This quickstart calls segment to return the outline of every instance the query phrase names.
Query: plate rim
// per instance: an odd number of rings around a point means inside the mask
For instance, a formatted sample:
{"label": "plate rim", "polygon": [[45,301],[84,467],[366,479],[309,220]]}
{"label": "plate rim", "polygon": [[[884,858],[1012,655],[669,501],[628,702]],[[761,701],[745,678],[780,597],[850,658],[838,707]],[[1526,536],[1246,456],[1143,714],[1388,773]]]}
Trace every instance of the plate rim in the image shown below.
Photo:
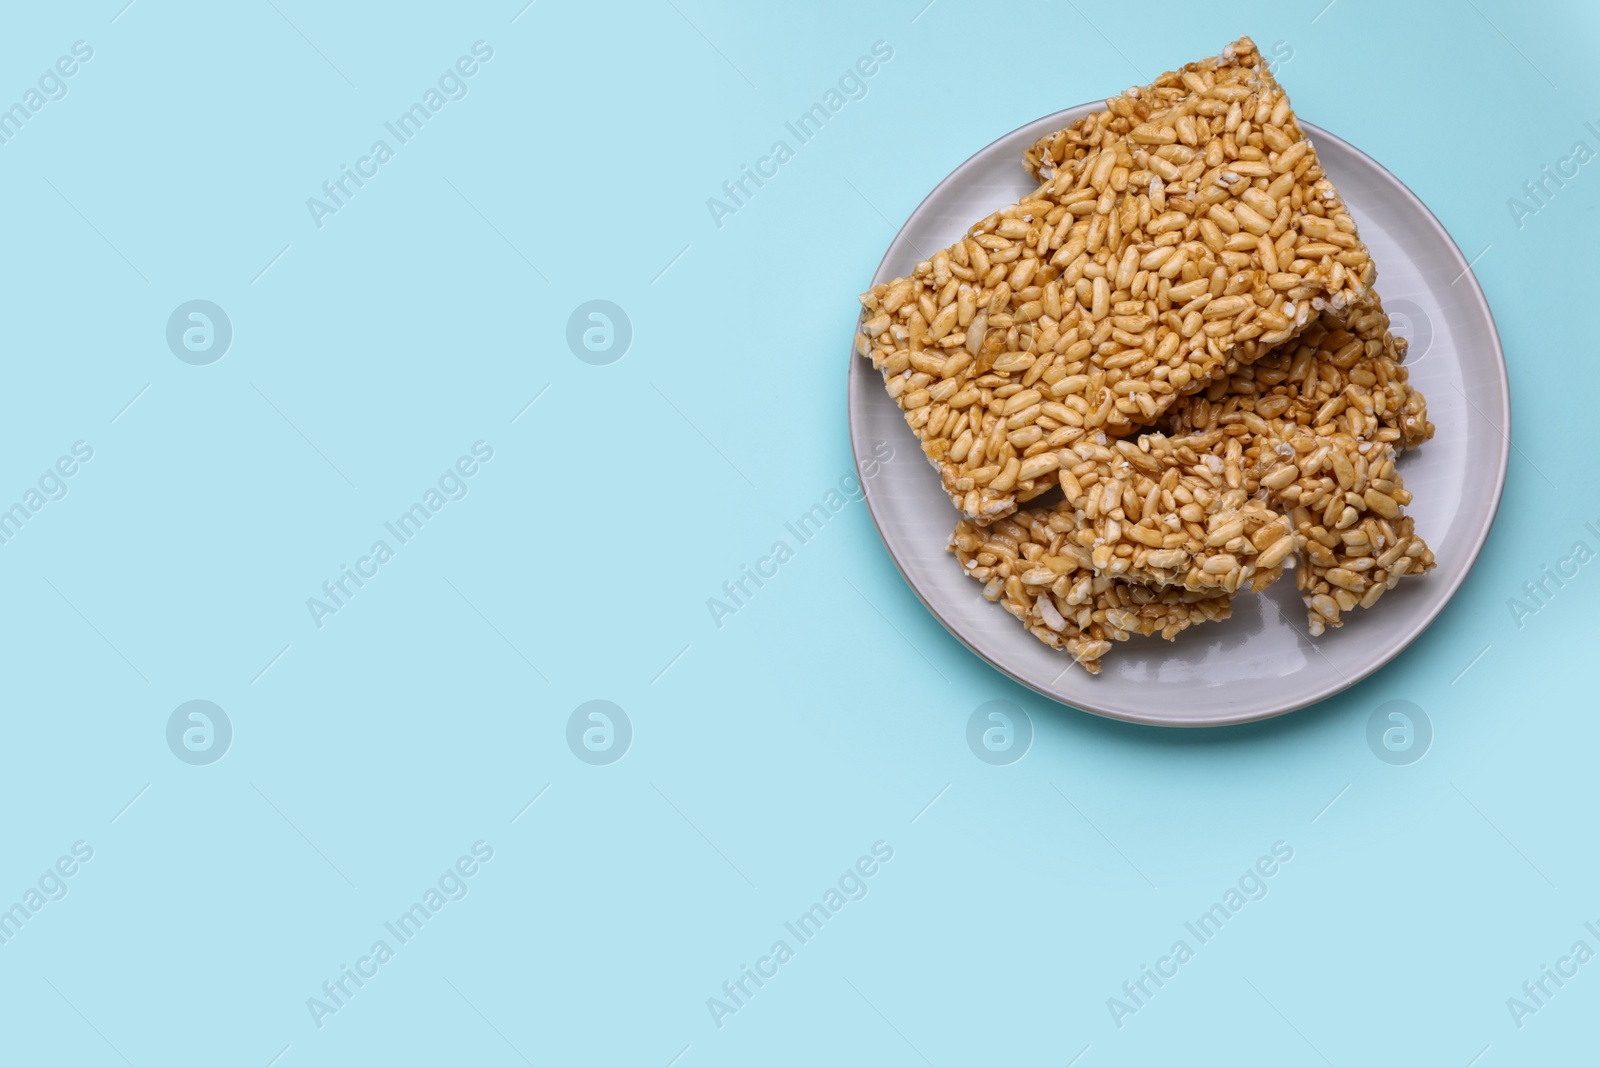
{"label": "plate rim", "polygon": [[[1296,116],[1308,139],[1333,143],[1365,160],[1432,226],[1471,285],[1470,295],[1487,321],[1501,397],[1500,410],[1501,444],[1491,503],[1474,533],[1464,566],[1432,608],[1395,643],[1348,676],[1344,673],[1305,699],[1287,705],[1217,713],[1179,720],[1069,702],[1024,678],[979,650],[927,600],[894,550],[875,502],[871,479],[864,477],[857,410],[848,400],[856,362],[862,358],[854,352],[854,328],[846,370],[846,407],[852,459],[867,508],[882,544],[908,587],[940,625],[986,665],[1058,705],[1110,720],[1181,729],[1200,729],[1265,721],[1310,707],[1354,687],[1394,660],[1437,620],[1475,567],[1502,505],[1509,465],[1511,424],[1510,380],[1497,323],[1477,277],[1453,237],[1422,199],[1383,164],[1345,139]],[[872,285],[885,281],[886,264],[899,252],[911,222],[920,216],[930,201],[1000,143],[1033,128],[1059,129],[1104,106],[1102,101],[1091,101],[1030,121],[988,142],[960,163],[922,198],[895,234],[873,274]]]}

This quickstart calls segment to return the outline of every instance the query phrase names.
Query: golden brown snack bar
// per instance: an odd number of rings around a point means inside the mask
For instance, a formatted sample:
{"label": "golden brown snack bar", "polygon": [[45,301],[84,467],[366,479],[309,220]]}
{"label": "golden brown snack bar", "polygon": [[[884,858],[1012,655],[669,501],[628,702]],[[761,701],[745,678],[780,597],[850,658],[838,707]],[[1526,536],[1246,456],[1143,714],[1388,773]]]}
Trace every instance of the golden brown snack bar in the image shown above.
{"label": "golden brown snack bar", "polygon": [[1218,431],[1173,439],[1157,433],[1103,445],[1083,440],[1067,450],[1077,461],[1059,471],[1064,497],[1048,521],[1092,573],[1158,588],[1176,586],[1191,591],[1218,591],[1231,594],[1245,587],[1257,592],[1280,576],[1284,563],[1298,547],[1286,518],[1257,496],[1242,441]]}
{"label": "golden brown snack bar", "polygon": [[1351,221],[1294,120],[1287,100],[1246,38],[1234,46],[1230,62],[1176,77],[1180,92],[1156,111],[1132,96],[1130,132],[1087,147],[1028,198],[977,223],[966,238],[917,265],[913,273],[866,292],[857,352],[877,366],[958,509],[978,523],[992,522],[1050,487],[1063,447],[1096,430],[1116,437],[1155,423],[1173,404],[1294,336],[1323,307],[1344,309],[1364,297],[1375,273]]}
{"label": "golden brown snack bar", "polygon": [[[1345,206],[1253,42],[1244,37],[1220,53],[1109,100],[1106,108],[1033,144],[1023,162],[1041,184],[1023,200],[976,223],[963,239],[865,294],[856,352],[873,361],[963,518],[950,543],[963,570],[1042,642],[1068,651],[1093,674],[1113,642],[1227,618],[1235,592],[1264,590],[1294,558],[1313,636],[1435,561],[1402,508],[1411,501],[1394,466],[1395,453],[1432,437],[1425,400],[1410,384],[1404,354],[1373,286],[1377,272]],[[1062,499],[1052,506],[1016,509],[1060,484]]]}
{"label": "golden brown snack bar", "polygon": [[1100,672],[1099,659],[1117,642],[1135,634],[1149,636],[1158,633],[1169,640],[1192,625],[1229,618],[1232,596],[1214,590],[1195,592],[1175,587],[1154,589],[1095,574],[1079,564],[1079,556],[1052,524],[1053,510],[1029,508],[984,528],[963,519],[953,535],[950,546],[965,574],[984,584],[983,596],[1017,618],[1031,634],[1052,647],[1065,650],[1092,675]]}
{"label": "golden brown snack bar", "polygon": [[1387,316],[1375,294],[1353,313],[1347,313],[1348,329],[1328,312],[1293,340],[1175,405],[1161,425],[1169,433],[1195,433],[1217,428],[1233,428],[1283,441],[1301,433],[1344,434],[1355,438],[1413,448],[1433,436],[1434,426],[1428,419],[1425,397],[1409,383],[1409,372],[1403,364],[1406,340],[1392,336]]}
{"label": "golden brown snack bar", "polygon": [[1404,576],[1422,574],[1435,565],[1432,551],[1414,529],[1413,520],[1402,511],[1412,498],[1396,469],[1394,446],[1340,434],[1317,436],[1303,434],[1288,442],[1272,441],[1259,460],[1260,486],[1286,514],[1302,547],[1296,582],[1307,607],[1311,636],[1319,636],[1327,626],[1342,626],[1342,615],[1358,606],[1369,607]]}
{"label": "golden brown snack bar", "polygon": [[1369,607],[1406,575],[1421,575],[1435,566],[1433,552],[1415,532],[1412,517],[1403,515],[1388,519],[1369,514],[1357,524],[1335,534],[1323,527],[1319,538],[1316,523],[1296,509],[1290,514],[1298,518],[1298,528],[1308,531],[1302,561],[1296,572],[1296,582],[1308,611],[1308,623],[1311,636],[1320,636],[1326,628],[1343,626],[1343,614],[1359,607]]}
{"label": "golden brown snack bar", "polygon": [[1151,85],[1131,88],[1105,101],[1106,107],[1062,129],[1043,136],[1025,150],[1023,164],[1027,173],[1040,183],[1052,179],[1061,168],[1085,157],[1091,149],[1111,138],[1127,137],[1137,125],[1147,121],[1150,115],[1177,105],[1187,97],[1202,95],[1215,84],[1248,83],[1260,72],[1271,76],[1252,39],[1244,37],[1224,48],[1220,54],[1190,63],[1178,70],[1166,72]]}

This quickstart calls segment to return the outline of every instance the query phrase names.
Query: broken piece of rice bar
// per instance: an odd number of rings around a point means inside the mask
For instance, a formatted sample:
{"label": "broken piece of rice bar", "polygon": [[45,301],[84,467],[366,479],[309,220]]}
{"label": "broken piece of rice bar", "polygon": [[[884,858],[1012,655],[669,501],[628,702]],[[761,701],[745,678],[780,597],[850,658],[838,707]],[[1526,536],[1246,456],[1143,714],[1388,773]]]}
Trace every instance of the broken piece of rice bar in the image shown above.
{"label": "broken piece of rice bar", "polygon": [[1020,620],[1030,633],[1053,648],[1067,650],[1091,675],[1100,673],[1099,659],[1117,642],[1135,634],[1149,636],[1158,633],[1169,640],[1192,625],[1229,618],[1232,596],[1215,590],[1196,592],[1174,587],[1154,589],[1095,574],[1081,564],[1080,554],[1053,525],[1055,513],[1049,509],[1026,509],[985,528],[964,520],[956,528],[950,545],[965,574],[984,584],[983,596]]}
{"label": "broken piece of rice bar", "polygon": [[1358,606],[1369,607],[1404,576],[1421,574],[1435,567],[1434,555],[1401,509],[1412,500],[1395,465],[1395,452],[1392,444],[1359,440],[1344,433],[1322,437],[1303,434],[1286,443],[1264,438],[1257,462],[1261,487],[1284,510],[1301,545],[1301,563],[1295,578],[1306,605],[1311,636],[1320,636],[1328,626],[1342,626],[1342,614]]}
{"label": "broken piece of rice bar", "polygon": [[1296,583],[1307,609],[1310,636],[1320,636],[1326,628],[1343,625],[1342,613],[1371,606],[1404,576],[1421,574],[1435,567],[1433,552],[1415,532],[1412,517],[1401,515],[1392,520],[1369,514],[1356,525],[1335,533],[1322,528],[1320,535],[1308,532],[1318,527],[1308,516],[1298,514],[1306,509],[1294,509],[1291,513],[1297,520],[1297,528],[1308,531],[1301,563],[1296,572]]}
{"label": "broken piece of rice bar", "polygon": [[1321,307],[1348,308],[1366,294],[1375,272],[1348,216],[1289,111],[1288,101],[1262,65],[1233,66],[1141,123],[1124,138],[1106,138],[1022,201],[973,225],[967,237],[917,265],[912,273],[866,292],[856,350],[879,370],[958,509],[979,523],[991,522],[1048,489],[1062,447],[1097,429],[1118,436],[1155,423],[1175,402],[1297,334]]}
{"label": "broken piece of rice bar", "polygon": [[1173,406],[1161,427],[1173,434],[1201,432],[1219,427],[1240,427],[1252,434],[1287,440],[1298,434],[1345,434],[1353,438],[1414,448],[1434,435],[1423,394],[1411,386],[1403,361],[1407,342],[1391,334],[1388,317],[1375,293],[1355,313],[1347,313],[1348,328],[1327,311],[1295,339]]}
{"label": "broken piece of rice bar", "polygon": [[1104,444],[1084,440],[1066,449],[1059,477],[1065,495],[1046,522],[1064,540],[1061,550],[1093,573],[1158,588],[1174,586],[1191,591],[1259,591],[1276,580],[1299,545],[1287,518],[1259,497],[1252,473],[1256,460],[1247,456],[1243,441],[1216,429],[1206,434],[1171,438],[1158,433]]}

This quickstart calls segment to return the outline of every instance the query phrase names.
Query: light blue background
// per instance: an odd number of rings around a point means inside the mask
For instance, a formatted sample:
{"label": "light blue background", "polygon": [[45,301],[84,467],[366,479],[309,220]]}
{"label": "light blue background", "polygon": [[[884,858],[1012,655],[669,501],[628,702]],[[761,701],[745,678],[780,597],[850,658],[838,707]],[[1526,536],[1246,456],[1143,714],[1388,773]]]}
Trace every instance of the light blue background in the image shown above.
{"label": "light blue background", "polygon": [[[1081,3],[736,6],[705,1],[470,3],[443,9],[107,1],[12,8],[0,43],[0,101],[16,100],[79,39],[95,56],[0,151],[6,204],[0,498],[9,506],[79,439],[95,456],[0,552],[6,638],[3,907],[81,839],[95,855],[0,951],[0,1061],[85,1064],[624,1063],[1140,1064],[1158,1062],[1537,1064],[1593,1058],[1600,962],[1590,963],[1519,1030],[1505,1002],[1600,920],[1600,865],[1593,851],[1597,562],[1518,627],[1506,602],[1600,521],[1593,443],[1593,258],[1600,165],[1590,164],[1520,229],[1505,202],[1600,124],[1594,5],[1357,0],[1143,5],[1120,14]],[[1114,724],[1050,704],[975,660],[928,615],[891,565],[861,503],[851,503],[720,630],[705,605],[851,469],[842,399],[855,299],[902,219],[952,167],[1002,132],[1207,54],[1242,32],[1294,53],[1278,70],[1302,115],[1364,148],[1422,196],[1477,264],[1511,367],[1516,445],[1499,519],[1475,571],[1437,623],[1389,667],[1325,705],[1254,727],[1183,733]],[[481,439],[495,458],[320,631],[305,602]],[[1106,1005],[1278,840],[1295,859],[1120,1030]],[[320,1030],[305,1004],[480,839],[495,857]],[[479,39],[494,58],[320,230],[305,205]],[[705,1006],[880,839],[894,859],[721,1030]],[[720,229],[705,204],[881,40],[894,58]],[[191,367],[166,348],[168,314],[196,297],[226,308],[236,335],[220,363]],[[191,698],[224,707],[235,735],[221,762],[190,767],[166,747],[167,716]],[[623,306],[635,333],[622,361],[592,367],[567,349],[567,316],[590,298]],[[1032,716],[1032,750],[1005,768],[979,762],[964,741],[972,710],[999,698]],[[1424,708],[1436,737],[1420,763],[1382,764],[1364,740],[1372,710],[1397,698]],[[566,746],[567,717],[592,698],[624,707],[635,735],[621,762],[591,767]]]}

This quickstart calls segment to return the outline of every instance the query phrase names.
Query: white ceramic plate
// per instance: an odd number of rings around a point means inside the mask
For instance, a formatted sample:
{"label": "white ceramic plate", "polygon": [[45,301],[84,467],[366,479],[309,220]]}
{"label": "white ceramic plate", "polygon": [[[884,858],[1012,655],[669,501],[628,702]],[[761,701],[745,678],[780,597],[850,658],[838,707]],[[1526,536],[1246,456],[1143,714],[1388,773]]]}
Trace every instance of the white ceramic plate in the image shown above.
{"label": "white ceramic plate", "polygon": [[[1510,405],[1505,364],[1490,311],[1464,257],[1435,217],[1399,180],[1349,143],[1302,121],[1380,269],[1378,288],[1398,334],[1410,338],[1411,382],[1426,394],[1436,437],[1400,461],[1418,531],[1436,552],[1437,570],[1400,584],[1371,609],[1348,613],[1345,625],[1312,641],[1291,574],[1260,596],[1238,595],[1229,621],[1189,629],[1172,642],[1136,636],[1112,647],[1096,677],[1029,635],[1001,606],[982,600],[979,584],[963,575],[945,546],[959,518],[871,363],[851,354],[848,390],[849,424],[858,471],[884,440],[893,446],[894,458],[863,481],[867,503],[890,554],[917,595],[948,630],[996,669],[1055,700],[1104,716],[1153,724],[1204,727],[1263,719],[1304,707],[1353,685],[1395,657],[1435,619],[1464,579],[1485,541],[1501,497],[1509,457]],[[1042,118],[997,140],[962,164],[919,205],[894,240],[873,278],[874,284],[908,274],[917,262],[959,238],[972,223],[1035,187],[1020,165],[1027,144],[1102,107],[1098,101]]]}

